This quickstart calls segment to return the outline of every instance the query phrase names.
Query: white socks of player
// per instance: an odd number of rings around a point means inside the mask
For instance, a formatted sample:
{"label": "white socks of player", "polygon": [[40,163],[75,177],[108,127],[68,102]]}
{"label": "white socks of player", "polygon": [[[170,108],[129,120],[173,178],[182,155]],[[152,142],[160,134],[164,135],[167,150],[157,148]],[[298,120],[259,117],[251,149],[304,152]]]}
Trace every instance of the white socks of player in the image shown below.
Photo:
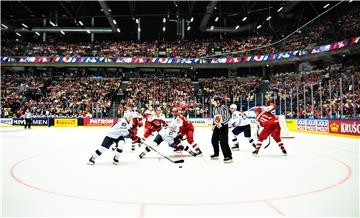
{"label": "white socks of player", "polygon": [[118,146],[115,153],[113,160],[113,164],[117,165],[119,162],[118,157],[119,159],[120,154],[123,152],[124,144],[125,146],[125,142],[126,141],[123,140],[119,141]]}
{"label": "white socks of player", "polygon": [[247,138],[250,144],[255,148],[256,148],[256,146],[253,139],[250,137],[244,137]]}
{"label": "white socks of player", "polygon": [[[239,150],[239,141],[238,143],[237,138],[234,134],[234,138],[232,140],[234,144],[234,147],[233,145],[232,150]],[[256,148],[256,146],[253,139],[250,137],[245,137],[254,148]]]}
{"label": "white socks of player", "polygon": [[89,165],[93,165],[95,164],[95,160],[104,152],[108,149],[102,146],[100,146],[99,149],[96,150],[94,155],[90,158],[88,163]]}

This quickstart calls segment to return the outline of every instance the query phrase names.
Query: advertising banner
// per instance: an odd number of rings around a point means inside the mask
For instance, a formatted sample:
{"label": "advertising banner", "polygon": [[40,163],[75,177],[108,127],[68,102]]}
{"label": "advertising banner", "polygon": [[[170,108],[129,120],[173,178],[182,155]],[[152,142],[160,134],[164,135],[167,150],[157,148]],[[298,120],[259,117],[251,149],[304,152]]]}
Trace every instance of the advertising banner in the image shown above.
{"label": "advertising banner", "polygon": [[297,121],[294,119],[286,119],[286,123],[288,128],[290,131],[294,130],[298,129],[297,128],[296,124],[297,126]]}
{"label": "advertising banner", "polygon": [[[32,122],[31,125],[36,126],[49,126],[49,119],[47,118],[32,118],[31,121]],[[25,125],[25,119],[23,118],[14,118],[13,121],[13,125],[16,126],[21,126]]]}
{"label": "advertising banner", "polygon": [[329,127],[329,132],[331,133],[338,134],[351,135],[360,136],[360,120],[330,120],[329,123],[330,129]]}
{"label": "advertising banner", "polygon": [[[191,121],[194,127],[211,127],[212,125],[213,119],[211,118],[190,118],[187,120]],[[167,123],[169,123],[173,120],[171,118],[167,118],[165,119]]]}
{"label": "advertising banner", "polygon": [[12,126],[13,124],[13,119],[11,118],[0,118],[0,126]]}
{"label": "advertising banner", "polygon": [[118,118],[85,118],[83,121],[83,125],[86,126],[111,126],[115,124],[118,120]]}
{"label": "advertising banner", "polygon": [[54,125],[54,126],[59,127],[76,127],[78,123],[77,121],[79,120],[75,119],[65,118],[59,119],[55,118]]}
{"label": "advertising banner", "polygon": [[328,120],[320,119],[298,119],[296,122],[296,130],[312,132],[325,133],[329,133],[329,122]]}

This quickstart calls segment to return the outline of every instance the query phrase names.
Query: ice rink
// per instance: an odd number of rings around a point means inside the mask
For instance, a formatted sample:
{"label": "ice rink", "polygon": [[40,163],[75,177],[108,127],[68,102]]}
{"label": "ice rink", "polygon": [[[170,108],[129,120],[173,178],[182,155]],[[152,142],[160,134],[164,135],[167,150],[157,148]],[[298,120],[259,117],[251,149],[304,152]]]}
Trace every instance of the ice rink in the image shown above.
{"label": "ice rink", "polygon": [[262,149],[257,158],[251,155],[252,147],[240,136],[241,150],[233,152],[234,163],[225,164],[220,160],[209,160],[212,149],[210,142],[211,128],[196,128],[195,139],[203,149],[204,155],[200,157],[190,157],[186,154],[174,154],[170,148],[163,145],[158,149],[174,158],[184,158],[185,162],[182,169],[154,153],[149,153],[145,159],[139,159],[138,155],[144,148],[138,148],[133,153],[128,144],[118,166],[112,164],[113,152],[109,151],[99,158],[96,165],[90,166],[86,164],[88,160],[101,143],[108,128],[36,128],[29,130],[13,128],[1,128],[2,170],[2,216],[86,216],[149,217],[190,217],[295,216],[359,216],[359,139],[298,133],[292,133],[296,138],[283,141],[288,152],[288,157],[281,156],[280,148],[273,142],[267,149]]}

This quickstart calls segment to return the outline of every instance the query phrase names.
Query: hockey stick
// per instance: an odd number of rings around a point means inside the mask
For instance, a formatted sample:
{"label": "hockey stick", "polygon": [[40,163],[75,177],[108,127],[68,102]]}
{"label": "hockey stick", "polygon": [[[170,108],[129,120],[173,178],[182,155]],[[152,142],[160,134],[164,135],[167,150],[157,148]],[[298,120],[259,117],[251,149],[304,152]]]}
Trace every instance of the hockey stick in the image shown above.
{"label": "hockey stick", "polygon": [[166,156],[162,154],[154,148],[151,146],[145,143],[142,144],[144,144],[152,150],[159,154],[161,156],[173,163],[177,164],[178,163],[184,163],[184,160],[183,159],[177,160],[173,160]]}

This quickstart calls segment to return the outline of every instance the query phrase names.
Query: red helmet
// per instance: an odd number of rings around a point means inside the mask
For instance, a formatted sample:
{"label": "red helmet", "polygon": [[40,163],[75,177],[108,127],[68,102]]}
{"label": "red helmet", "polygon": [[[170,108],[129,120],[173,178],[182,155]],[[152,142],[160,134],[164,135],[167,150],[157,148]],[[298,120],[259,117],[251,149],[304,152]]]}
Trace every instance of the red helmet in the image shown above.
{"label": "red helmet", "polygon": [[255,107],[254,110],[255,114],[257,115],[262,112],[262,108],[260,107]]}

